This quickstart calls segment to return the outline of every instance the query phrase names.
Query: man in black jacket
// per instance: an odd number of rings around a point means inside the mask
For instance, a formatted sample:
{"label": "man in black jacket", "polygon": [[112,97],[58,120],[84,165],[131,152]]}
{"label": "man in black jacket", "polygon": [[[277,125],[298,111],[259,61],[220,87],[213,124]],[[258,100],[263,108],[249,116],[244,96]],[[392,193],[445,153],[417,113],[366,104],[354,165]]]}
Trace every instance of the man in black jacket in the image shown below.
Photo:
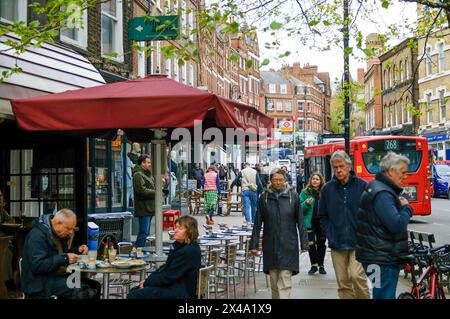
{"label": "man in black jacket", "polygon": [[197,189],[199,189],[203,186],[202,185],[204,178],[204,172],[202,168],[200,167],[200,163],[195,163],[193,169],[192,167],[191,175],[190,179],[195,179],[197,182]]}
{"label": "man in black jacket", "polygon": [[373,299],[395,299],[400,267],[398,263],[398,258],[408,254],[408,242],[407,225],[413,213],[413,209],[405,198],[399,196],[402,192],[402,183],[406,176],[408,166],[410,161],[404,156],[390,152],[380,161],[380,171],[370,183],[361,198],[361,207],[358,215],[356,257],[363,265],[368,276],[374,272],[373,277]]}
{"label": "man in black jacket", "polygon": [[286,185],[286,178],[283,170],[280,169],[270,175],[271,183],[267,190],[260,196],[258,206],[255,222],[249,247],[252,254],[257,256],[258,252],[260,233],[262,224],[264,228],[263,233],[263,272],[270,275],[272,294],[272,299],[289,299],[292,287],[292,276],[298,274],[299,270],[299,247],[298,243],[300,238],[302,252],[309,249],[307,233],[299,201],[299,197],[295,191]]}
{"label": "man in black jacket", "polygon": [[76,263],[79,258],[78,254],[88,254],[88,249],[86,245],[82,245],[78,247],[71,248],[75,228],[77,221],[75,213],[69,209],[62,209],[54,215],[42,215],[39,219],[34,222],[33,227],[25,239],[24,250],[22,261],[22,289],[26,297],[36,299],[49,298],[53,296],[66,299],[91,298],[99,298],[100,292],[100,284],[96,281],[85,278],[81,278],[81,287],[72,287],[65,268],[70,264]]}
{"label": "man in black jacket", "polygon": [[351,171],[352,163],[350,157],[343,151],[337,151],[332,154],[330,161],[334,174],[333,178],[323,187],[319,204],[319,217],[322,229],[325,233],[328,240],[328,245],[331,249],[331,256],[338,286],[338,294],[341,299],[370,299],[370,292],[367,283],[367,278],[362,265],[355,259],[356,237],[356,222],[360,198],[367,184],[365,181],[355,176]]}

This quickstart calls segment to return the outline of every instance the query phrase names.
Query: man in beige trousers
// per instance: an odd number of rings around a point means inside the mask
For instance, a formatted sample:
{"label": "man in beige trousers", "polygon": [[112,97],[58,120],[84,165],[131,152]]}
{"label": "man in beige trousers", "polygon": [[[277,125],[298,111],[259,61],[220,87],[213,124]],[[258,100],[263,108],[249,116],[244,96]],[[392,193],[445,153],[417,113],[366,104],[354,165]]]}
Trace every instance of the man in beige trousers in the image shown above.
{"label": "man in beige trousers", "polygon": [[331,256],[338,286],[338,294],[341,299],[370,299],[370,292],[368,286],[366,275],[362,266],[355,258],[356,238],[356,226],[357,216],[359,208],[360,198],[366,187],[367,183],[360,178],[356,177],[351,170],[352,164],[350,157],[343,151],[336,151],[331,157],[330,161],[334,174],[333,178],[323,187],[319,204],[319,216],[322,228],[325,233],[328,240],[328,245],[331,249]]}

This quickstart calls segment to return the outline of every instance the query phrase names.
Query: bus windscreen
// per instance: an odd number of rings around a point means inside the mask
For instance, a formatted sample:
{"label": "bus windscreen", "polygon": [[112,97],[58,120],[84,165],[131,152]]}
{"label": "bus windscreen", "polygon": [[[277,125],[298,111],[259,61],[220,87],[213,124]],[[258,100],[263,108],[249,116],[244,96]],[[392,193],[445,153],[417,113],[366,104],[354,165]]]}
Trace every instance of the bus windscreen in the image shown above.
{"label": "bus windscreen", "polygon": [[422,159],[422,151],[416,149],[416,140],[389,139],[387,140],[382,140],[372,141],[368,142],[368,152],[362,154],[364,164],[369,173],[374,174],[379,173],[379,165],[381,160],[387,153],[391,151],[405,156],[410,160],[410,164],[408,166],[408,172],[416,172],[420,166]]}

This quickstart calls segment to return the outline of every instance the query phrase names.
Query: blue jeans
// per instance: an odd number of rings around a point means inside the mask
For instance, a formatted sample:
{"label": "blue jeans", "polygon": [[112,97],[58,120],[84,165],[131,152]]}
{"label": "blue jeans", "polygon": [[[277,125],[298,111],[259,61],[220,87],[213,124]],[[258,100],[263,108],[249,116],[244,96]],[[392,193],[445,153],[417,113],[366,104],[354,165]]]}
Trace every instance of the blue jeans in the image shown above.
{"label": "blue jeans", "polygon": [[152,216],[142,216],[144,217],[139,217],[139,232],[136,241],[135,246],[138,247],[142,247],[146,246],[146,239],[149,235],[150,227],[152,219]]}
{"label": "blue jeans", "polygon": [[[247,222],[254,222],[254,220],[256,215],[257,207],[257,199],[258,201],[257,192],[255,191],[249,190],[245,190],[241,193],[243,193],[243,206],[245,218]],[[252,215],[251,213],[251,220],[250,217],[249,210],[251,204]]]}
{"label": "blue jeans", "polygon": [[[367,264],[363,264],[364,269],[368,277],[372,282],[373,289],[372,290],[373,299],[396,299],[396,290],[400,271],[400,267],[396,265]],[[379,277],[377,273],[379,268]],[[371,269],[367,270],[370,265]]]}

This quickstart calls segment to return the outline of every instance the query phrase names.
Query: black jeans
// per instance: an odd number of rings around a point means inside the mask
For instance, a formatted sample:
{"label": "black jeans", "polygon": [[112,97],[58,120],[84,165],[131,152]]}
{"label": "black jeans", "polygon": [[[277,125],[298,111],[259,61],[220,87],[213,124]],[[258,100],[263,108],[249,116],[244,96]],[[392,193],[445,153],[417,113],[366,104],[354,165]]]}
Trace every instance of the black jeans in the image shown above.
{"label": "black jeans", "polygon": [[[67,284],[67,276],[58,276],[53,279],[53,283],[50,291],[50,295],[54,295],[59,299],[100,299],[101,285],[100,283],[94,280],[87,278],[81,278],[81,288],[69,288]],[[42,292],[24,296],[28,299],[44,299],[48,298],[45,292]]]}
{"label": "black jeans", "polygon": [[307,230],[308,231],[309,251],[308,251],[310,259],[311,265],[318,264],[319,266],[323,266],[326,249],[325,243],[326,239],[325,235],[320,226],[320,220],[314,217],[311,222],[312,227]]}

